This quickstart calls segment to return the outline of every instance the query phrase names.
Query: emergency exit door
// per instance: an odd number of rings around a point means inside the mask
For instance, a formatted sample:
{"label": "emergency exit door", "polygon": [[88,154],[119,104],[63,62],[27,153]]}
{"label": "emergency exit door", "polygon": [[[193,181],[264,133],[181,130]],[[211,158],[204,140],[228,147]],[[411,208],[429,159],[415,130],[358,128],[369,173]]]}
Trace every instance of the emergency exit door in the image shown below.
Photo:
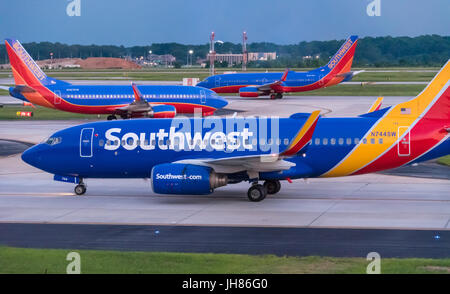
{"label": "emergency exit door", "polygon": [[[411,152],[410,132],[408,132],[408,129],[410,127],[399,127],[398,130],[398,134],[404,134],[400,141],[398,143],[398,156],[409,156]],[[406,134],[403,133],[407,132]]]}

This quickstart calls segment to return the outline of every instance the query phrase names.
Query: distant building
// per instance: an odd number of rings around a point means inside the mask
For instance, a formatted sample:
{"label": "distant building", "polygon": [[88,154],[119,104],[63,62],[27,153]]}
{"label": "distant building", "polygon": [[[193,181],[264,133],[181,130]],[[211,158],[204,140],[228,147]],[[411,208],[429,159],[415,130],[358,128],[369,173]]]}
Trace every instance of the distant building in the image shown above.
{"label": "distant building", "polygon": [[[215,60],[218,62],[227,62],[229,66],[242,63],[243,59],[243,54],[234,54],[228,53],[230,54],[215,54]],[[208,53],[207,58],[208,60],[210,55]]]}
{"label": "distant building", "polygon": [[[231,66],[237,64],[241,64],[243,61],[243,54],[235,54],[229,53],[227,54],[215,54],[215,60],[220,63],[221,62],[227,62],[229,66]],[[275,60],[277,56],[276,57],[276,52],[259,52],[255,53],[248,53],[248,61],[260,61]],[[209,58],[210,54],[207,55],[207,60],[209,60]]]}
{"label": "distant building", "polygon": [[320,54],[317,54],[313,56],[309,55],[301,57],[305,60],[311,59],[315,58],[313,59],[318,59],[320,58]]}
{"label": "distant building", "polygon": [[145,59],[143,55],[142,57],[133,59],[135,62],[142,66],[169,66],[171,67],[176,60],[176,59],[177,58],[170,54],[159,55],[155,54],[149,54]]}
{"label": "distant building", "polygon": [[276,53],[277,52],[249,52],[248,55],[248,60],[251,61],[263,61],[274,60],[277,58]]}

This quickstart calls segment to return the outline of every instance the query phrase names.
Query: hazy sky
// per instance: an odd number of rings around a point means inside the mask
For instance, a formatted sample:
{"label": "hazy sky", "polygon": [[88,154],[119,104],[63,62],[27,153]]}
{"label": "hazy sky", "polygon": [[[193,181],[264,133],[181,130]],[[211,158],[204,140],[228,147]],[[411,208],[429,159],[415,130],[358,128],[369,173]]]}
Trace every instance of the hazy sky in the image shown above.
{"label": "hazy sky", "polygon": [[368,36],[413,36],[428,34],[450,35],[450,0],[381,0],[381,16],[368,17],[365,9],[373,0],[239,0],[162,0],[158,1],[146,0],[75,0],[81,3],[81,16],[68,16],[65,9],[73,0],[0,0],[0,38],[16,38],[22,42],[45,41],[80,44],[144,45],[161,42],[176,42],[188,44],[202,44],[207,42],[211,31],[216,31],[216,39],[225,41],[240,42],[243,30],[247,30],[249,42],[267,41],[282,44],[294,44],[300,41],[342,39],[352,34],[357,34],[361,37]]}

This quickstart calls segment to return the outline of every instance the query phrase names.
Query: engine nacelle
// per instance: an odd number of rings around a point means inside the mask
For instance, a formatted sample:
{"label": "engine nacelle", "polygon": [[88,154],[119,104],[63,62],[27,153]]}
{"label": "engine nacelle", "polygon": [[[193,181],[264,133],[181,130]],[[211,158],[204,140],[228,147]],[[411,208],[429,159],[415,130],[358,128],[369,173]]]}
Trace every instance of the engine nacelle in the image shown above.
{"label": "engine nacelle", "polygon": [[212,193],[215,188],[227,185],[228,181],[228,177],[225,175],[215,173],[213,169],[208,167],[188,164],[175,164],[162,164],[154,166],[151,173],[152,188],[155,193],[162,194],[204,195]]}
{"label": "engine nacelle", "polygon": [[150,117],[157,118],[171,118],[175,117],[176,113],[176,109],[174,106],[170,105],[163,104],[160,104],[156,105],[152,105],[152,110],[153,110],[149,115]]}
{"label": "engine nacelle", "polygon": [[239,93],[240,97],[258,97],[259,95],[259,91],[257,87],[251,86],[247,86],[249,87],[243,87],[239,89]]}

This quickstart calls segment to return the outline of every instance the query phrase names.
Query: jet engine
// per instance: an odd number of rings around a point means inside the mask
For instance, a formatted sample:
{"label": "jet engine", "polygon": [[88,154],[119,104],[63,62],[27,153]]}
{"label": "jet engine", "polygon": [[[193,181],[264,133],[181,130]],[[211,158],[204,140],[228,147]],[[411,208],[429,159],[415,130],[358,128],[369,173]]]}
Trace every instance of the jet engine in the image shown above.
{"label": "jet engine", "polygon": [[239,93],[240,97],[258,97],[259,95],[259,91],[257,87],[251,86],[247,86],[249,87],[243,87],[239,89]]}
{"label": "jet engine", "polygon": [[150,117],[157,118],[171,118],[175,117],[176,113],[176,109],[175,107],[171,105],[160,104],[158,105],[152,105],[152,110],[150,111],[148,116]]}
{"label": "jet engine", "polygon": [[186,164],[175,164],[162,164],[154,166],[151,173],[151,178],[152,188],[155,193],[162,194],[204,195],[212,193],[214,189],[228,184],[228,179],[227,175],[215,173],[213,169],[205,166]]}

